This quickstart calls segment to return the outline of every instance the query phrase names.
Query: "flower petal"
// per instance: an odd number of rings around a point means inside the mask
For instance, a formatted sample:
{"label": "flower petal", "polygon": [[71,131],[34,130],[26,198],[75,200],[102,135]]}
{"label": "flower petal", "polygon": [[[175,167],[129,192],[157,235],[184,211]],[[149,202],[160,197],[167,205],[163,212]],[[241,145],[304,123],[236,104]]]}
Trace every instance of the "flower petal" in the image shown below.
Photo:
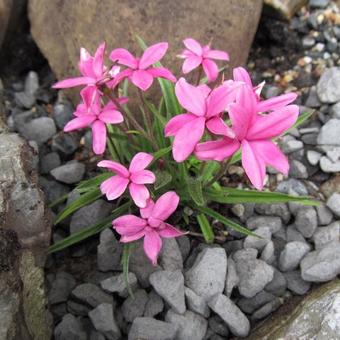
{"label": "flower petal", "polygon": [[93,121],[96,120],[96,116],[92,115],[83,115],[83,116],[75,118],[70,121],[65,125],[64,130],[66,132],[68,132],[80,129],[87,127],[92,124]]}
{"label": "flower petal", "polygon": [[185,124],[178,132],[175,136],[173,144],[173,157],[176,162],[181,162],[188,158],[190,154],[194,151],[195,147],[202,137],[204,133],[205,125],[205,117],[198,117],[192,121]]}
{"label": "flower petal", "polygon": [[152,162],[153,158],[154,157],[150,154],[143,152],[139,152],[133,157],[130,163],[129,170],[131,173],[138,172],[138,171],[143,170]]}
{"label": "flower petal", "polygon": [[209,82],[212,82],[216,80],[219,72],[218,69],[218,68],[215,62],[209,59],[204,59],[202,63],[203,67],[203,69],[207,77]]}
{"label": "flower petal", "polygon": [[207,99],[207,112],[206,116],[209,117],[215,116],[223,112],[227,109],[228,104],[229,104],[235,100],[235,93],[233,88],[229,88],[225,85],[221,85],[213,90],[211,92]]}
{"label": "flower petal", "polygon": [[249,74],[246,69],[245,69],[242,67],[238,67],[233,69],[233,79],[236,81],[243,82],[251,87],[253,87],[252,81]]}
{"label": "flower petal", "polygon": [[119,217],[112,221],[113,228],[115,228],[117,232],[121,235],[132,235],[139,232],[143,230],[147,224],[147,222],[145,219],[138,217],[134,215],[125,215],[120,217]]}
{"label": "flower petal", "polygon": [[150,71],[144,70],[135,70],[130,77],[130,79],[134,85],[141,89],[142,91],[146,91],[152,85],[153,81],[153,77],[151,73],[148,72]]}
{"label": "flower petal", "polygon": [[176,77],[167,69],[163,67],[152,67],[154,68],[149,68],[147,71],[154,77],[160,77],[168,80],[172,82],[176,82]]}
{"label": "flower petal", "polygon": [[266,165],[270,165],[271,166],[283,174],[288,175],[289,167],[289,163],[286,157],[282,152],[272,141],[265,140],[257,141],[251,141],[252,148],[260,158],[264,161]]}
{"label": "flower petal", "polygon": [[160,196],[157,201],[156,201],[152,212],[151,215],[153,218],[158,219],[164,221],[177,209],[179,202],[180,199],[176,192],[172,191],[169,191]]}
{"label": "flower petal", "polygon": [[101,77],[103,74],[103,69],[104,65],[103,63],[104,55],[106,47],[106,43],[104,42],[100,44],[95,53],[93,61],[93,71],[97,78]]}
{"label": "flower petal", "polygon": [[95,84],[96,80],[94,78],[88,77],[77,77],[73,78],[69,78],[58,82],[53,85],[52,88],[59,89],[66,88],[70,88],[78,86],[83,85]]}
{"label": "flower petal", "polygon": [[231,139],[226,137],[225,139],[214,141],[210,141],[198,144],[195,149],[195,156],[200,160],[204,161],[209,160],[222,161],[232,156],[240,147],[240,143],[235,139]]}
{"label": "flower petal", "polygon": [[[99,112],[100,105],[99,98],[99,94],[97,88],[94,86],[88,86],[86,87],[80,91],[80,94],[85,105],[88,110],[89,107],[93,111],[97,111],[95,113]],[[93,109],[93,107],[95,107],[94,110]]]}
{"label": "flower petal", "polygon": [[164,238],[170,238],[182,236],[186,234],[186,233],[181,231],[177,229],[171,225],[167,223],[164,223],[164,228],[158,230],[159,235]]}
{"label": "flower petal", "polygon": [[134,69],[137,68],[138,64],[138,63],[135,57],[127,50],[122,48],[117,48],[119,49],[114,49],[110,54],[109,58],[113,61],[126,66]]}
{"label": "flower petal", "polygon": [[98,154],[102,154],[105,152],[106,144],[106,127],[104,123],[99,120],[97,120],[92,124],[93,144],[93,150],[95,154],[100,155]]}
{"label": "flower petal", "polygon": [[148,199],[150,198],[150,194],[146,186],[142,184],[129,183],[129,190],[131,197],[136,205],[140,208],[145,208],[147,204]]}
{"label": "flower petal", "polygon": [[166,42],[160,42],[149,47],[145,50],[139,62],[139,68],[141,69],[145,69],[162,59],[166,52],[168,48],[168,43]]}
{"label": "flower petal", "polygon": [[274,137],[278,136],[291,127],[296,121],[298,117],[299,113],[299,107],[296,105],[289,105],[265,115],[256,115],[248,130],[247,135],[247,139],[252,140],[270,139]]}
{"label": "flower petal", "polygon": [[131,76],[133,72],[133,70],[131,69],[126,69],[122,71],[115,76],[114,79],[106,83],[106,84],[109,88],[113,88],[115,87],[124,79]]}
{"label": "flower petal", "polygon": [[116,124],[120,123],[124,121],[123,115],[118,111],[113,109],[108,109],[101,112],[98,117],[102,122],[112,124]]}
{"label": "flower petal", "polygon": [[126,189],[129,182],[130,181],[126,178],[116,175],[114,176],[113,176],[101,183],[100,188],[101,192],[106,195],[107,199],[109,200],[113,200],[119,197],[123,194]]}
{"label": "flower petal", "polygon": [[198,116],[202,116],[205,115],[206,107],[205,101],[205,97],[200,89],[187,83],[184,78],[180,78],[177,82],[175,86],[175,92],[178,99],[181,105],[190,113],[192,113]]}
{"label": "flower petal", "polygon": [[264,184],[265,172],[265,163],[263,159],[261,159],[260,155],[256,153],[256,151],[253,147],[252,141],[251,143],[243,139],[242,144],[242,165],[249,179],[256,189],[262,190]]}
{"label": "flower petal", "polygon": [[144,229],[136,233],[130,235],[125,235],[121,236],[120,240],[118,240],[122,243],[127,243],[135,241],[145,236],[145,231]]}
{"label": "flower petal", "polygon": [[222,118],[218,117],[213,117],[206,122],[206,126],[209,131],[214,134],[221,135],[232,138],[235,138],[235,134],[233,130],[224,122]]}
{"label": "flower petal", "polygon": [[140,210],[140,214],[144,219],[148,219],[150,217],[153,210],[155,204],[153,200],[150,198],[147,202],[147,204],[145,208],[141,208]]}
{"label": "flower petal", "polygon": [[93,58],[90,54],[85,48],[81,48],[80,51],[80,60],[78,65],[81,73],[84,77],[89,77],[94,78],[96,77],[93,71]]}
{"label": "flower petal", "polygon": [[258,98],[256,94],[253,89],[249,86],[245,85],[247,86],[241,86],[237,92],[236,99],[236,103],[245,109],[249,116],[250,117],[256,114],[257,113],[256,108],[257,108]]}
{"label": "flower petal", "polygon": [[164,130],[165,134],[166,137],[173,136],[178,133],[178,132],[185,124],[194,120],[198,117],[192,114],[179,114],[170,119],[168,123],[166,125]]}
{"label": "flower petal", "polygon": [[133,183],[138,184],[150,184],[155,183],[156,178],[153,172],[148,170],[141,170],[137,172],[133,172],[130,177],[130,179]]}
{"label": "flower petal", "polygon": [[198,67],[202,62],[202,57],[200,56],[193,55],[188,57],[187,57],[183,63],[182,67],[182,71],[185,75],[186,74],[190,72],[194,69]]}
{"label": "flower petal", "polygon": [[130,174],[128,170],[124,166],[117,162],[113,161],[106,160],[102,160],[96,165],[99,167],[103,167],[108,169],[114,172],[123,177],[129,177]]}
{"label": "flower petal", "polygon": [[219,60],[229,61],[229,54],[227,52],[219,50],[208,50],[204,55],[205,58],[209,58]]}
{"label": "flower petal", "polygon": [[232,123],[232,128],[234,132],[235,132],[238,139],[241,140],[246,136],[248,129],[248,127],[252,119],[252,117],[251,113],[246,110],[247,109],[243,107],[238,104],[234,103],[233,103],[229,105],[228,111],[230,119]]}
{"label": "flower petal", "polygon": [[260,112],[264,112],[273,110],[281,108],[293,102],[297,98],[297,94],[293,93],[288,93],[282,95],[267,99],[267,100],[260,101],[257,105],[257,111]]}
{"label": "flower petal", "polygon": [[183,40],[183,42],[187,49],[199,56],[201,56],[203,52],[201,45],[194,39],[190,38],[186,38],[188,39]]}
{"label": "flower petal", "polygon": [[157,258],[162,246],[162,241],[160,237],[156,231],[152,229],[145,231],[144,242],[143,244],[145,253],[147,256],[151,261],[153,265],[157,265]]}

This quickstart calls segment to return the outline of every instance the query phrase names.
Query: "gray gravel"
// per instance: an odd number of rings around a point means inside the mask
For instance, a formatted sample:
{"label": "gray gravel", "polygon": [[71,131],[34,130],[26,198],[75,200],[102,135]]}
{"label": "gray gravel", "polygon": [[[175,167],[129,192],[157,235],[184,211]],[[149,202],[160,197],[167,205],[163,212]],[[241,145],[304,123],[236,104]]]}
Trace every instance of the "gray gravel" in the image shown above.
{"label": "gray gravel", "polygon": [[340,101],[340,90],[338,85],[340,82],[340,68],[336,67],[331,67],[333,68],[326,69],[323,73],[317,84],[317,92],[318,96],[322,103],[334,103]]}
{"label": "gray gravel", "polygon": [[279,266],[282,271],[290,271],[296,269],[299,265],[304,256],[311,250],[311,248],[307,243],[303,242],[293,241],[295,242],[290,242],[286,244],[284,250],[281,252],[279,260]]}
{"label": "gray gravel", "polygon": [[70,162],[65,164],[51,170],[51,175],[57,180],[64,183],[69,184],[77,183],[82,180],[85,173],[85,165],[82,163],[76,161],[72,161]]}

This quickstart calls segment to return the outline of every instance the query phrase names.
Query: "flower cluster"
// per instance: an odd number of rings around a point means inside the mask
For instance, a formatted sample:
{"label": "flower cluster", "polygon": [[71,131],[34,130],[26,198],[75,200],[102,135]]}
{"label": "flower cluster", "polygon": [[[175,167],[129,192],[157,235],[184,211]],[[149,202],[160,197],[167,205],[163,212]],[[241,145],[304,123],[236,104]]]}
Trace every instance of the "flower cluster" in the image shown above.
{"label": "flower cluster", "polygon": [[[93,152],[98,155],[105,154],[108,137],[108,130],[111,125],[117,125],[123,133],[128,134],[130,126],[149,142],[154,152],[158,152],[153,132],[154,122],[150,112],[145,118],[146,129],[125,107],[129,99],[120,95],[119,86],[126,78],[137,88],[144,104],[148,104],[142,94],[150,88],[155,78],[162,78],[174,83],[175,97],[184,110],[175,116],[173,112],[167,112],[167,117],[171,117],[164,125],[164,144],[168,143],[166,137],[173,137],[172,147],[173,160],[178,163],[183,162],[193,155],[200,161],[228,162],[236,152],[241,152],[242,165],[252,185],[260,191],[264,186],[266,166],[271,166],[284,174],[288,173],[289,165],[287,160],[274,141],[295,123],[299,114],[298,106],[292,104],[297,94],[289,93],[265,100],[261,100],[261,93],[264,83],[254,86],[247,71],[241,67],[234,69],[232,79],[218,81],[219,70],[215,60],[229,61],[227,52],[211,49],[210,45],[202,46],[194,39],[189,38],[184,40],[185,49],[178,57],[185,59],[182,68],[183,74],[188,74],[197,69],[198,78],[195,84],[190,83],[182,76],[178,81],[169,70],[158,63],[166,54],[168,47],[167,42],[161,42],[146,48],[141,57],[134,57],[128,50],[121,48],[114,49],[109,55],[110,66],[104,65],[106,44],[102,43],[92,57],[83,47],[80,52],[79,70],[82,76],[63,80],[55,84],[54,88],[66,88],[84,86],[80,93],[82,100],[74,113],[75,117],[65,127],[64,131],[71,131],[91,126],[93,134]],[[181,197],[173,191],[165,192],[154,202],[157,193],[146,186],[155,183],[156,179],[155,173],[146,169],[154,160],[153,154],[140,151],[131,160],[128,168],[114,160],[101,160],[97,166],[104,168],[115,174],[101,183],[100,189],[109,201],[125,196],[126,188],[132,200],[140,210],[140,217],[130,214],[116,218],[113,222],[113,227],[121,236],[121,242],[131,242],[144,237],[145,253],[155,265],[162,243],[161,238],[177,237],[185,234],[165,221],[177,208]],[[203,71],[208,81],[201,80]],[[143,112],[148,111],[150,105],[145,106]]]}

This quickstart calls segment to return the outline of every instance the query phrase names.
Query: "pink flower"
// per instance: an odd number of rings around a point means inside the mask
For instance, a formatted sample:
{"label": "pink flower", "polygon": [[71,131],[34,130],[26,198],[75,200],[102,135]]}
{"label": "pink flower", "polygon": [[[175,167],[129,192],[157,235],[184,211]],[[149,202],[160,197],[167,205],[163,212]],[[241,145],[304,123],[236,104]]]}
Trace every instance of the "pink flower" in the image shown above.
{"label": "pink flower", "polygon": [[135,58],[128,50],[121,48],[116,49],[111,52],[110,57],[111,60],[120,64],[129,67],[118,74],[115,79],[113,86],[119,83],[124,78],[128,77],[133,84],[142,90],[145,91],[152,85],[154,77],[159,77],[167,79],[175,83],[176,79],[174,76],[168,69],[161,67],[152,67],[152,65],[159,61],[165,54],[168,48],[168,43],[162,42],[151,46],[146,49],[141,57],[142,58]]}
{"label": "pink flower", "polygon": [[183,73],[186,74],[190,72],[194,69],[201,65],[210,83],[211,82],[217,79],[218,73],[218,68],[216,63],[211,59],[228,61],[229,57],[228,53],[218,50],[211,50],[209,45],[203,46],[203,47],[195,40],[191,38],[187,38],[183,42],[187,49],[185,49],[179,57],[186,59],[183,64],[182,69]]}
{"label": "pink flower", "polygon": [[113,161],[105,160],[99,162],[97,166],[107,168],[117,174],[111,177],[103,182],[100,187],[102,193],[105,194],[108,200],[113,200],[121,196],[128,186],[131,197],[136,205],[141,208],[145,207],[150,196],[150,194],[147,188],[144,184],[151,184],[155,182],[155,176],[153,172],[144,169],[149,165],[153,159],[152,155],[143,152],[139,152],[132,158],[129,169],[118,163]]}
{"label": "pink flower", "polygon": [[233,70],[233,78],[235,82],[243,83],[253,89],[256,96],[257,104],[256,110],[259,112],[265,112],[281,108],[293,102],[298,96],[294,93],[288,93],[261,101],[260,96],[262,90],[265,82],[263,82],[256,86],[253,86],[249,73],[242,67],[238,67]]}
{"label": "pink flower", "polygon": [[80,53],[79,69],[82,76],[80,77],[71,78],[60,81],[53,85],[53,88],[59,89],[64,88],[69,88],[78,86],[83,85],[100,85],[110,80],[111,76],[117,73],[117,67],[115,67],[110,71],[104,66],[103,62],[105,53],[106,43],[104,42],[99,45],[93,58],[85,48],[81,48]]}
{"label": "pink flower", "polygon": [[175,89],[176,95],[180,103],[187,111],[187,113],[177,115],[168,122],[165,128],[165,136],[175,136],[173,144],[173,157],[178,162],[184,161],[194,150],[196,145],[202,137],[206,127],[212,133],[220,135],[225,135],[233,138],[235,133],[225,124],[221,117],[221,113],[225,110],[228,104],[235,99],[235,92],[233,88],[222,85],[212,90],[208,86],[204,85],[196,87],[189,84],[182,77],[176,84]]}
{"label": "pink flower", "polygon": [[[84,128],[90,126],[92,127],[93,139],[93,150],[95,154],[103,154],[106,146],[106,128],[105,124],[117,124],[124,121],[122,114],[117,109],[117,108],[111,101],[102,108],[101,106],[99,93],[96,91],[95,87],[90,86],[85,88],[81,91],[82,103],[78,105],[74,114],[76,117],[66,124],[63,131],[68,132]],[[117,100],[121,103],[127,102],[127,98],[120,98]]]}
{"label": "pink flower", "polygon": [[155,266],[157,263],[157,258],[162,246],[162,241],[161,237],[165,238],[169,238],[181,236],[185,234],[164,221],[175,211],[179,203],[179,197],[175,192],[171,191],[162,195],[155,203],[150,199],[147,205],[144,209],[140,209],[140,213],[141,217],[130,215],[121,216],[112,222],[114,228],[121,236],[120,242],[126,243],[134,241],[144,237],[144,251]]}
{"label": "pink flower", "polygon": [[277,109],[270,113],[265,115],[258,113],[257,99],[252,89],[248,86],[241,86],[236,103],[229,104],[229,115],[236,138],[232,139],[226,136],[221,140],[205,142],[197,145],[195,154],[199,160],[212,160],[221,161],[229,157],[241,147],[242,151],[242,165],[253,186],[260,190],[264,187],[265,169],[266,165],[270,165],[279,171],[287,175],[289,168],[289,164],[285,156],[274,143],[272,139],[280,135],[294,124],[297,119],[299,112],[298,106],[294,105],[290,105]]}

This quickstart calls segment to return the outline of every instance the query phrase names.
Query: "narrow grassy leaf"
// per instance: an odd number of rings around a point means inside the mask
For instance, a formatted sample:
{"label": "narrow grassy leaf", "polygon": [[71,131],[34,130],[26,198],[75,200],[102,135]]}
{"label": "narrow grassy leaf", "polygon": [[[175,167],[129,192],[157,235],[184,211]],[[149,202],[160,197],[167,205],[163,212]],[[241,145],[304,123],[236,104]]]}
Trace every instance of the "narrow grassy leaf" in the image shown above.
{"label": "narrow grassy leaf", "polygon": [[131,204],[132,203],[128,202],[119,207],[113,211],[111,215],[86,228],[83,229],[78,232],[71,235],[56,243],[49,247],[48,253],[53,253],[59,251],[68,247],[84,240],[100,232],[111,225],[113,219],[117,218],[119,216],[123,213],[127,211]]}
{"label": "narrow grassy leaf", "polygon": [[87,192],[83,194],[77,199],[74,201],[58,214],[54,223],[54,225],[58,224],[60,222],[77,210],[93,202],[102,196],[102,194],[99,188],[95,189]]}
{"label": "narrow grassy leaf", "polygon": [[129,263],[130,253],[132,246],[132,245],[128,243],[129,244],[124,244],[123,249],[122,260],[123,274],[125,283],[128,290],[129,295],[133,298],[134,296],[129,281]]}
{"label": "narrow grassy leaf", "polygon": [[156,177],[156,181],[154,184],[154,189],[157,190],[158,190],[164,187],[172,181],[172,176],[169,172],[161,170],[157,170],[155,171],[154,172]]}
{"label": "narrow grassy leaf", "polygon": [[200,227],[205,240],[208,243],[212,243],[214,240],[214,233],[210,224],[205,214],[201,213],[197,215],[197,221]]}
{"label": "narrow grassy leaf", "polygon": [[220,168],[220,164],[218,162],[212,161],[208,161],[205,166],[201,176],[201,178],[203,182],[208,182],[212,177],[215,172]]}
{"label": "narrow grassy leaf", "polygon": [[294,196],[282,193],[265,191],[246,190],[222,187],[218,189],[209,188],[204,191],[208,199],[220,203],[231,204],[248,203],[250,202],[263,204],[278,203],[297,202],[306,205],[315,206],[319,205],[319,202],[311,199],[310,197],[302,196]]}
{"label": "narrow grassy leaf", "polygon": [[202,188],[202,182],[192,177],[188,177],[187,180],[187,189],[190,196],[195,203],[196,204],[199,206],[205,205],[204,204],[204,200]]}
{"label": "narrow grassy leaf", "polygon": [[90,179],[86,180],[80,182],[76,188],[76,189],[78,192],[83,193],[94,189],[99,187],[101,183],[113,175],[113,173],[111,172],[105,172]]}
{"label": "narrow grassy leaf", "polygon": [[243,234],[247,235],[251,235],[256,237],[260,237],[258,235],[252,232],[248,229],[229,219],[209,208],[207,207],[197,206],[193,208],[213,218],[235,230]]}
{"label": "narrow grassy leaf", "polygon": [[158,152],[153,153],[153,162],[154,162],[159,159],[166,155],[167,154],[173,149],[171,148],[173,147],[169,146],[167,147],[166,147],[157,151]]}

